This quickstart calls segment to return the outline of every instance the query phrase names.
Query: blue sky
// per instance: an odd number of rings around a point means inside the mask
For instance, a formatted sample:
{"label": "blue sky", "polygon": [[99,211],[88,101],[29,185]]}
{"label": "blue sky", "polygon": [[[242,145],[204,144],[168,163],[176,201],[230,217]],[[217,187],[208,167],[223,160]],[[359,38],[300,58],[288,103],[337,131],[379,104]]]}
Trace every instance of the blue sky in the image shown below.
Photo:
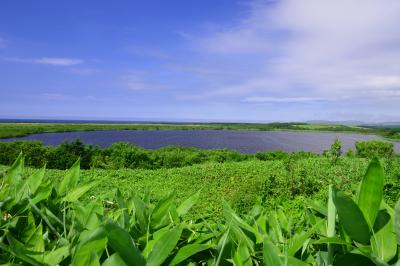
{"label": "blue sky", "polygon": [[261,0],[143,1],[75,1],[37,1],[5,0],[0,2],[0,118],[56,118],[226,121],[282,121],[333,120],[400,121],[400,2],[396,0],[275,0]]}

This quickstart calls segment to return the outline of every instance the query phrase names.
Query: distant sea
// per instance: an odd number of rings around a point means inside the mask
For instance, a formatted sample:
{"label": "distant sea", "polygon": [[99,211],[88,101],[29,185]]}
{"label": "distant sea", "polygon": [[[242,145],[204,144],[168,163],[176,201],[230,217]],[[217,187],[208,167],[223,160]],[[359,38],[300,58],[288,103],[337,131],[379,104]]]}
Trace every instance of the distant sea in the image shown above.
{"label": "distant sea", "polygon": [[218,123],[216,122],[194,122],[196,121],[188,122],[166,121],[144,121],[140,120],[136,121],[124,120],[81,120],[59,119],[1,119],[0,117],[0,123],[65,123],[86,124],[90,123],[97,124],[195,124],[199,124]]}

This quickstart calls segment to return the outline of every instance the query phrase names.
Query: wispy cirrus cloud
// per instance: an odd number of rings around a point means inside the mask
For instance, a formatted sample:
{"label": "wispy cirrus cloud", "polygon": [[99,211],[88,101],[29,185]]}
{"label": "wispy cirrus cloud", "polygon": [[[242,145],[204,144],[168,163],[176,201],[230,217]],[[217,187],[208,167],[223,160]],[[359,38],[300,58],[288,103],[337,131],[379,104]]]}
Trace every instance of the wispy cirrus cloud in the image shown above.
{"label": "wispy cirrus cloud", "polygon": [[33,59],[29,58],[7,57],[9,58],[3,58],[4,61],[19,63],[34,64],[46,65],[59,66],[72,66],[82,64],[85,62],[81,59],[69,58],[48,57],[36,58]]}
{"label": "wispy cirrus cloud", "polygon": [[375,0],[337,0],[333,1],[307,0],[293,0],[267,1],[253,1],[246,15],[239,20],[224,27],[220,27],[194,39],[193,44],[204,56],[216,58],[214,62],[222,62],[226,64],[209,64],[210,69],[222,70],[226,68],[242,70],[242,74],[236,78],[232,75],[229,79],[214,77],[214,86],[206,87],[201,94],[206,97],[239,97],[246,102],[262,102],[289,103],[311,101],[317,102],[311,99],[344,99],[349,102],[363,98],[368,100],[369,104],[398,101],[400,93],[400,26],[400,2],[396,0],[388,0],[383,3]]}
{"label": "wispy cirrus cloud", "polygon": [[252,97],[247,97],[243,100],[244,102],[255,103],[303,103],[318,102],[331,101],[332,99],[321,98],[303,97],[265,97],[256,96]]}

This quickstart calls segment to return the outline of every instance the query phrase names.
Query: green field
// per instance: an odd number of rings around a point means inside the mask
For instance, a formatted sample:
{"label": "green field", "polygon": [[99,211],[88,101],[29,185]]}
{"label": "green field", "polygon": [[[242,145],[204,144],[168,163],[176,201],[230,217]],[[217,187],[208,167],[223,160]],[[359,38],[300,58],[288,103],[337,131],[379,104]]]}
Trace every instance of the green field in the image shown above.
{"label": "green field", "polygon": [[312,158],[293,161],[253,161],[222,163],[208,163],[182,168],[151,170],[130,169],[110,170],[93,169],[80,171],[78,161],[69,171],[24,169],[21,155],[11,168],[1,167],[0,209],[2,216],[0,220],[0,263],[12,263],[16,265],[184,265],[328,265],[391,265],[399,260],[396,236],[400,236],[400,204],[393,210],[394,203],[399,195],[400,159],[374,160],[351,158],[343,158],[333,161],[329,158]]}
{"label": "green field", "polygon": [[[238,211],[242,213],[246,212],[255,204],[260,201],[266,205],[275,207],[283,205],[298,213],[306,206],[305,199],[326,200],[328,186],[331,180],[340,188],[350,193],[354,193],[358,183],[362,178],[368,163],[369,159],[344,158],[334,166],[329,158],[312,158],[296,160],[290,163],[283,161],[260,161],[256,160],[240,162],[216,163],[208,163],[179,168],[151,170],[136,169],[103,170],[99,169],[81,170],[82,183],[100,182],[98,186],[89,191],[87,195],[102,199],[110,199],[114,196],[116,189],[120,190],[125,197],[135,194],[142,197],[147,190],[153,198],[159,199],[174,191],[178,202],[182,201],[198,191],[201,191],[201,199],[196,211],[203,215],[209,214],[222,215],[223,201],[227,201]],[[400,178],[400,159],[392,159],[383,161],[387,176],[386,180],[388,189],[387,200],[392,204],[396,201],[399,193],[397,182]],[[47,173],[51,178],[59,179],[64,176],[65,171],[47,169]]]}
{"label": "green field", "polygon": [[192,129],[201,130],[209,129],[214,130],[297,130],[330,131],[369,133],[379,132],[377,130],[358,127],[338,125],[318,125],[302,123],[271,123],[267,124],[247,123],[210,123],[188,124],[112,124],[84,123],[4,123],[0,123],[0,138],[6,138],[24,136],[31,134],[55,132],[85,131],[102,130],[194,130]]}

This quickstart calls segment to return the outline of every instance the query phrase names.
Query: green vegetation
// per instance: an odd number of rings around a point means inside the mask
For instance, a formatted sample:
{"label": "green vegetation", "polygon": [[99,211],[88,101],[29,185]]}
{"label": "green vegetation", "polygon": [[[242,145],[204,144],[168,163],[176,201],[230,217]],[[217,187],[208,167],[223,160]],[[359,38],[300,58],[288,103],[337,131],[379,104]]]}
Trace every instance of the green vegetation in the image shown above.
{"label": "green vegetation", "polygon": [[6,138],[17,137],[40,133],[59,132],[84,131],[103,130],[194,130],[251,130],[260,130],[264,131],[277,130],[294,130],[317,131],[355,132],[362,133],[379,133],[378,130],[366,128],[340,125],[318,125],[303,123],[271,123],[267,124],[247,123],[216,123],[180,124],[113,124],[79,123],[75,124],[71,123],[0,123],[0,138]]}
{"label": "green vegetation", "polygon": [[[399,261],[400,213],[400,202],[394,210],[392,201],[399,195],[389,195],[398,181],[400,162],[395,159],[384,161],[383,168],[375,158],[369,165],[366,159],[341,158],[334,166],[328,157],[267,162],[259,161],[236,162],[220,164],[206,164],[166,170],[85,170],[80,176],[79,161],[68,171],[27,169],[30,175],[23,168],[24,159],[20,156],[13,165],[2,174],[0,196],[0,263],[9,263],[17,265],[233,265],[394,265]],[[252,200],[244,205],[235,201],[246,197],[264,195],[264,199]],[[121,194],[118,190],[111,195],[110,188],[116,186],[124,189]],[[159,191],[146,192],[146,184]],[[174,193],[168,193],[172,187],[176,188]],[[101,199],[107,190],[108,197]],[[268,204],[274,200],[277,205]],[[351,195],[358,194],[354,200]]]}
{"label": "green vegetation", "polygon": [[366,158],[383,157],[391,157],[393,154],[393,144],[388,142],[374,141],[362,141],[356,143],[356,155],[360,157]]}
{"label": "green vegetation", "polygon": [[[0,142],[0,164],[9,165],[15,160],[21,151],[26,156],[26,165],[34,167],[41,167],[46,164],[48,169],[65,169],[71,167],[74,162],[81,157],[81,168],[86,169],[92,168],[113,169],[127,168],[154,169],[181,167],[210,162],[235,162],[251,160],[285,160],[290,157],[295,159],[319,157],[320,155],[308,152],[304,152],[288,153],[280,151],[273,151],[259,152],[255,154],[243,154],[233,150],[224,149],[216,150],[203,150],[187,147],[166,147],[155,150],[150,150],[141,148],[125,143],[115,143],[109,147],[102,149],[96,146],[86,145],[78,140],[64,143],[58,146],[44,146],[41,142],[33,141]],[[356,143],[356,154],[347,153],[351,157],[371,158],[375,156],[380,157],[390,158],[394,156],[393,147],[393,143],[378,141],[368,141]],[[333,161],[337,161],[341,154],[341,143],[337,140],[329,150],[324,153],[324,156],[332,158]]]}
{"label": "green vegetation", "polygon": [[[354,151],[343,156],[341,142],[337,139],[323,155],[304,152],[291,153],[273,151],[245,154],[230,150],[204,150],[180,147],[167,147],[156,150],[148,150],[124,143],[116,143],[105,149],[85,144],[77,140],[57,146],[45,146],[40,142],[20,141],[0,144],[0,264],[17,265],[239,265],[391,265],[400,264],[400,202],[393,208],[400,195],[400,156],[394,153],[392,143],[378,141],[358,142]],[[300,124],[275,124],[272,129],[289,128],[296,130],[325,130],[323,126]],[[251,128],[255,130],[268,130],[265,124],[262,129]],[[229,125],[208,125],[216,128]],[[24,168],[25,164],[33,168]]]}

